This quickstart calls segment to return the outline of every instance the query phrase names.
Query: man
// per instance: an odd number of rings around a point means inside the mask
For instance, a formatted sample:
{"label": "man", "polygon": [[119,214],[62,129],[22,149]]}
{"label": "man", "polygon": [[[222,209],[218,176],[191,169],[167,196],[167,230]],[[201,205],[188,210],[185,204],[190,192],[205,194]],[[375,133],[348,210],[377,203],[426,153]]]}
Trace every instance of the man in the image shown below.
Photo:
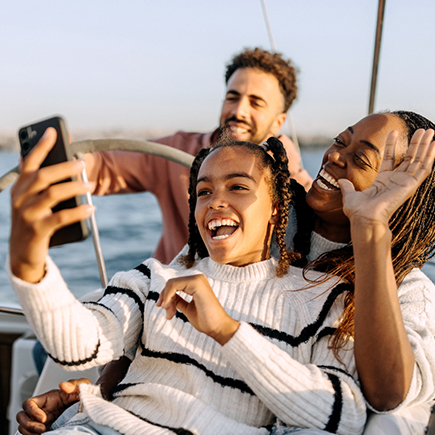
{"label": "man", "polygon": [[[225,77],[227,88],[221,111],[219,126],[215,131],[206,134],[179,132],[172,136],[155,141],[196,155],[200,149],[210,146],[224,130],[236,140],[249,141],[260,144],[270,136],[277,136],[286,118],[286,114],[297,94],[296,71],[289,60],[284,60],[281,55],[256,48],[254,50],[246,49],[234,56],[227,66]],[[163,215],[163,233],[153,256],[164,263],[169,263],[187,242],[188,196],[189,169],[155,156],[126,152],[111,151],[84,155],[89,180],[97,183],[94,194],[101,195],[117,193],[148,191],[156,195]],[[283,142],[289,157],[289,169],[292,176],[307,189],[313,181],[306,171],[300,168],[301,159],[290,139],[282,134],[279,139]]]}

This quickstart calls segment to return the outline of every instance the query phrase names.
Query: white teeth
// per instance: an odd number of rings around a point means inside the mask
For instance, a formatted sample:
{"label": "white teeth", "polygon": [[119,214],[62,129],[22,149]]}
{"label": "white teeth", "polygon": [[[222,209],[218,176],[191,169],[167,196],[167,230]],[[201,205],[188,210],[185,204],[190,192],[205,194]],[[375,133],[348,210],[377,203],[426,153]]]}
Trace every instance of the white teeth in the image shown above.
{"label": "white teeth", "polygon": [[217,236],[213,237],[213,240],[218,240],[227,238],[231,235],[220,235],[222,236]]}
{"label": "white teeth", "polygon": [[326,185],[319,179],[317,179],[316,182],[322,189],[330,191],[331,191],[335,190],[331,188]]}
{"label": "white teeth", "polygon": [[[319,174],[319,175],[327,181],[332,185],[337,188],[340,189],[340,187],[337,181],[323,169],[322,168]],[[321,187],[326,188],[328,189],[326,190],[333,190],[325,185],[324,183],[321,183]],[[318,180],[319,183],[317,184],[320,184],[320,180]]]}
{"label": "white teeth", "polygon": [[232,220],[228,219],[214,219],[208,223],[208,228],[209,230],[213,230],[218,227],[223,226],[237,226],[239,225]]}
{"label": "white teeth", "polygon": [[230,130],[236,134],[244,134],[248,132],[248,130],[240,127],[235,126],[232,126],[231,125]]}

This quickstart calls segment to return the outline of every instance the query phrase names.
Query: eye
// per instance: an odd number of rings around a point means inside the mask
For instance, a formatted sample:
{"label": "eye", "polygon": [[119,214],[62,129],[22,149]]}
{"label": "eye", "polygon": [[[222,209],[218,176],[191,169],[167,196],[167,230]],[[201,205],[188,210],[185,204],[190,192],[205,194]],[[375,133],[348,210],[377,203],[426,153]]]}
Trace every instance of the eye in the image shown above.
{"label": "eye", "polygon": [[251,102],[250,101],[252,107],[262,108],[265,107],[265,102],[261,100],[256,99],[252,99]]}
{"label": "eye", "polygon": [[230,187],[230,190],[236,191],[249,190],[244,186],[238,185],[234,185]]}
{"label": "eye", "polygon": [[197,197],[205,196],[206,195],[210,194],[210,191],[205,189],[202,189],[197,192]]}
{"label": "eye", "polygon": [[337,137],[336,136],[333,140],[333,144],[337,146],[346,146],[343,141],[342,141]]}
{"label": "eye", "polygon": [[366,157],[364,156],[360,156],[356,154],[355,155],[355,159],[358,165],[359,164],[360,166],[372,168],[372,166],[367,161]]}

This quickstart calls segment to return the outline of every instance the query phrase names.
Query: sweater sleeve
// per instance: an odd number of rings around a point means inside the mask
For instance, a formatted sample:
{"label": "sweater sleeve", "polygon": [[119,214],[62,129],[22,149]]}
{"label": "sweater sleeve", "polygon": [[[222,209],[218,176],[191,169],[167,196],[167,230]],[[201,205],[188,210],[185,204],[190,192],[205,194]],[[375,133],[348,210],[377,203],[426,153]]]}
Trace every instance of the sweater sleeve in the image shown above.
{"label": "sweater sleeve", "polygon": [[[160,192],[168,189],[169,178],[173,178],[175,182],[180,182],[180,176],[189,178],[189,170],[178,164],[161,157],[136,152],[122,151],[102,151],[93,153],[88,153],[84,155],[88,179],[96,184],[94,195],[104,195],[122,193],[131,193],[148,191],[158,196]],[[194,156],[209,143],[212,133],[192,133],[180,131],[173,135],[151,141],[183,151]],[[186,182],[181,182],[182,188],[185,189]]]}
{"label": "sweater sleeve", "polygon": [[[404,401],[396,408],[383,413],[390,413],[398,410],[406,406],[415,406],[432,400],[435,396],[435,286],[421,270],[417,269],[413,269],[405,278],[398,290],[399,300],[404,326],[415,357],[415,364],[412,381],[407,395]],[[370,409],[377,413],[381,413],[373,408],[369,405]]]}
{"label": "sweater sleeve", "polygon": [[[278,419],[290,427],[316,428],[344,435],[361,434],[366,420],[366,407],[360,388],[352,377],[334,357],[328,347],[328,341],[326,337],[317,341],[313,348],[311,364],[305,364],[298,362],[287,353],[252,328],[249,324],[241,323],[239,329],[229,342],[222,348],[222,352],[255,393]],[[343,363],[353,365],[353,352],[342,352]]]}
{"label": "sweater sleeve", "polygon": [[158,169],[163,162],[163,159],[157,157],[135,152],[121,151],[100,151],[102,152],[89,153],[84,155],[84,159],[89,180],[96,183],[96,187],[93,194],[98,195],[104,195],[122,193],[131,193],[147,191],[153,191],[153,188],[156,184],[156,177],[159,173]]}
{"label": "sweater sleeve", "polygon": [[103,297],[96,303],[80,303],[68,289],[58,269],[52,260],[47,256],[45,277],[38,283],[33,284],[20,280],[11,273],[8,261],[7,267],[10,280],[30,324],[43,345],[53,360],[68,370],[80,370],[105,364],[123,355],[124,351],[132,348],[137,341],[142,325],[143,305],[149,279],[143,279],[140,271],[123,272],[114,276],[108,286]]}

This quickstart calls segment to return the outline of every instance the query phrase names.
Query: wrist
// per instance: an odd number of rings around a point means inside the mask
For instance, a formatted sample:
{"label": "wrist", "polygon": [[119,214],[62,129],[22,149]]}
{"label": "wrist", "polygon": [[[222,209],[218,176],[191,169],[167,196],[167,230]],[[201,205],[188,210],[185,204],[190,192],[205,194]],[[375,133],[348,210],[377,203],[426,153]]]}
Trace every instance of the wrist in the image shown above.
{"label": "wrist", "polygon": [[351,239],[354,244],[357,240],[369,242],[372,241],[376,242],[382,240],[386,240],[391,241],[391,231],[389,227],[389,223],[382,220],[373,219],[365,217],[355,217],[350,220],[351,232]]}
{"label": "wrist", "polygon": [[234,335],[237,331],[240,325],[240,323],[232,318],[229,318],[227,322],[225,322],[217,333],[210,337],[212,338],[222,346],[224,346]]}
{"label": "wrist", "polygon": [[33,265],[26,264],[20,261],[15,261],[11,256],[10,261],[10,268],[13,275],[20,280],[28,282],[33,284],[40,282],[44,278],[46,271],[45,262],[37,266]]}

